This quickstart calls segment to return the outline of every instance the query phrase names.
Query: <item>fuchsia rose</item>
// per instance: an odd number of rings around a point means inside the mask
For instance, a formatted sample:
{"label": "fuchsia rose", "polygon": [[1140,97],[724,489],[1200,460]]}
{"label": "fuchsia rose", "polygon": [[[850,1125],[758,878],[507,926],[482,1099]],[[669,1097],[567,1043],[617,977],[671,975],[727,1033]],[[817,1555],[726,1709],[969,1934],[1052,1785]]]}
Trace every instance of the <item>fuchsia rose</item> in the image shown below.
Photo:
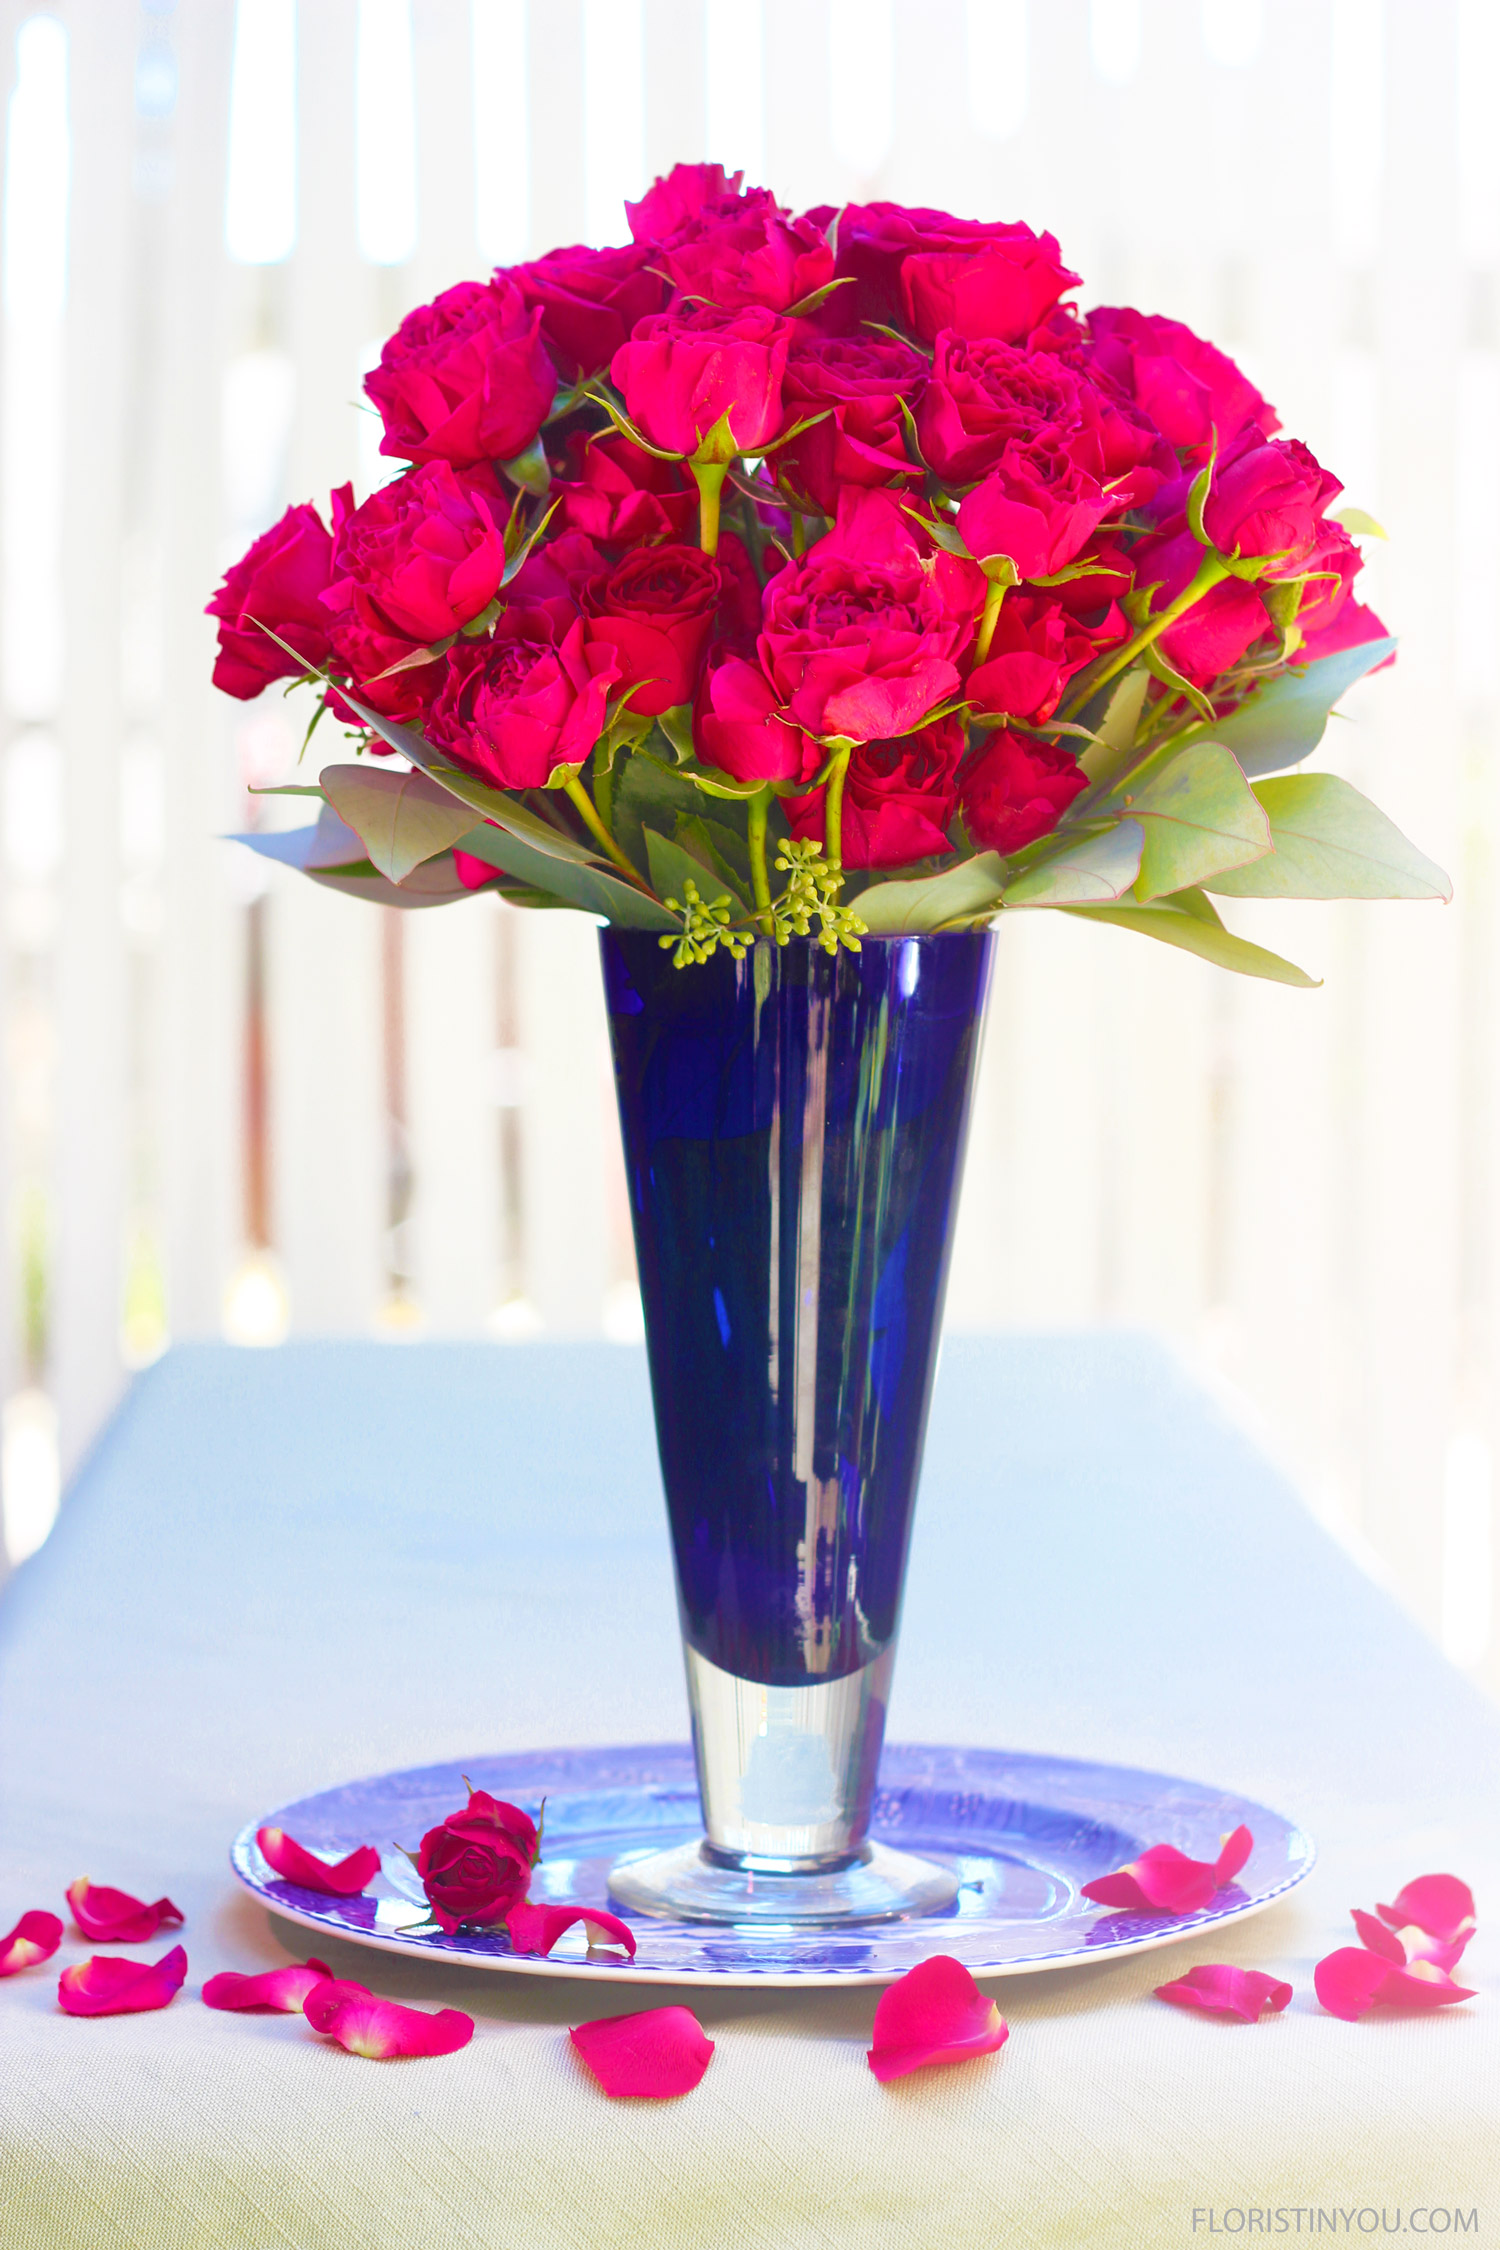
{"label": "fuchsia rose", "polygon": [[663,245],[658,261],[679,293],[725,309],[758,306],[785,313],[834,278],[834,254],[821,228],[806,218],[798,218],[781,209],[768,191],[759,190],[710,202]]}
{"label": "fuchsia rose", "polygon": [[757,305],[730,311],[706,306],[668,311],[641,321],[612,360],[611,376],[624,395],[629,414],[651,444],[686,457],[727,412],[737,449],[752,453],[774,438],[783,423],[782,388],[793,324]]}
{"label": "fuchsia rose", "polygon": [[841,485],[887,486],[897,479],[918,479],[922,470],[909,459],[901,400],[915,406],[926,380],[926,364],[920,355],[895,339],[871,335],[797,340],[789,350],[782,396],[787,424],[822,416],[775,455],[779,473],[832,517],[836,513]]}
{"label": "fuchsia rose", "polygon": [[608,689],[618,677],[614,653],[608,646],[585,647],[585,622],[577,617],[561,636],[545,611],[512,604],[502,616],[491,638],[462,641],[449,652],[443,685],[426,719],[426,738],[458,764],[504,789],[544,788],[555,766],[581,766],[605,727]]}
{"label": "fuchsia rose", "polygon": [[550,410],[556,390],[556,372],[541,340],[542,312],[528,308],[519,291],[500,278],[492,283],[462,282],[409,314],[383,348],[380,364],[366,379],[365,388],[385,424],[380,452],[418,462],[445,461],[459,467],[514,457],[531,445]]}
{"label": "fuchsia rose", "polygon": [[540,312],[541,333],[556,368],[569,384],[604,371],[637,322],[662,308],[667,291],[646,250],[636,245],[598,248],[576,245],[554,249],[538,260],[497,272],[494,284],[510,283],[529,310]]}
{"label": "fuchsia rose", "polygon": [[1104,650],[1127,639],[1130,628],[1122,610],[1114,603],[1090,626],[1073,614],[1055,597],[1022,589],[1005,594],[986,662],[969,672],[964,694],[975,711],[1044,723],[1054,714],[1068,680]]}
{"label": "fuchsia rose", "polygon": [[[1196,686],[1206,687],[1234,665],[1269,630],[1270,620],[1255,584],[1230,577],[1213,587],[1160,636],[1157,646],[1169,663]],[[1138,587],[1158,587],[1151,605],[1156,615],[1184,591],[1202,563],[1205,551],[1187,528],[1164,531],[1140,541],[1130,554]]]}
{"label": "fuchsia rose", "polygon": [[576,435],[569,445],[578,474],[572,481],[555,481],[552,494],[560,501],[560,524],[605,544],[626,545],[648,540],[679,539],[689,530],[697,511],[698,496],[679,468],[644,452],[622,434],[591,436]]}
{"label": "fuchsia rose", "polygon": [[845,208],[839,221],[837,273],[854,277],[848,292],[859,319],[911,327],[928,342],[943,328],[955,328],[966,336],[1020,341],[1045,320],[1062,293],[1079,279],[1061,265],[1057,241],[1049,234],[1039,237],[1023,224],[971,222],[934,209],[881,202]]}
{"label": "fuchsia rose", "polygon": [[415,1864],[435,1920],[450,1935],[463,1923],[499,1923],[523,1899],[541,1848],[537,1825],[517,1806],[472,1788],[466,1805],[423,1836]]}
{"label": "fuchsia rose", "polygon": [[[731,653],[752,657],[762,621],[763,593],[761,581],[743,541],[733,532],[722,532],[714,559],[721,578],[721,594],[714,635],[716,658]],[[783,558],[776,548],[768,546],[763,557],[769,579],[782,566]]]}
{"label": "fuchsia rose", "polygon": [[325,667],[331,654],[327,613],[321,598],[330,580],[333,546],[331,536],[312,504],[291,507],[229,570],[205,612],[220,621],[213,681],[218,688],[242,701],[254,698],[273,680],[296,676],[303,666],[260,627],[268,626],[294,649],[310,669]]}
{"label": "fuchsia rose", "polygon": [[968,483],[994,466],[1010,443],[1048,432],[1065,444],[1072,457],[1110,491],[1115,509],[1144,504],[1177,468],[1171,451],[1105,377],[1097,380],[1051,351],[1025,350],[990,339],[971,340],[947,329],[936,338],[930,379],[916,410],[917,431],[924,461],[950,484]]}
{"label": "fuchsia rose", "polygon": [[659,176],[638,203],[624,203],[634,243],[655,246],[671,240],[708,210],[721,211],[741,197],[743,171],[727,174],[719,164],[679,164],[664,176]]}
{"label": "fuchsia rose", "polygon": [[1274,555],[1279,558],[1272,575],[1281,579],[1300,575],[1306,559],[1318,543],[1325,508],[1343,488],[1338,480],[1322,469],[1309,449],[1298,441],[1249,442],[1217,467],[1203,508],[1203,528],[1215,547],[1227,555]]}
{"label": "fuchsia rose", "polygon": [[993,470],[961,500],[956,523],[970,553],[981,559],[1009,556],[1022,580],[1054,575],[1080,554],[1113,506],[1111,499],[1062,444],[1044,434],[1029,440],[1009,440]]}
{"label": "fuchsia rose", "polygon": [[613,655],[620,689],[636,688],[629,705],[635,713],[653,716],[693,701],[702,654],[721,599],[722,577],[714,562],[694,547],[676,544],[639,548],[587,587],[583,597],[589,647],[606,647]]}
{"label": "fuchsia rose", "polygon": [[694,741],[701,760],[740,781],[810,782],[825,758],[821,747],[780,715],[777,693],[758,663],[733,655],[707,668],[694,713]]}
{"label": "fuchsia rose", "polygon": [[873,741],[909,734],[959,686],[959,661],[972,642],[986,583],[976,565],[945,554],[923,555],[911,525],[889,494],[851,489],[841,499],[838,526],[800,561],[785,567],[766,587],[759,659],[787,716],[811,736]]}
{"label": "fuchsia rose", "polygon": [[1195,468],[1207,460],[1216,437],[1221,452],[1247,429],[1269,436],[1280,427],[1280,419],[1231,359],[1180,322],[1119,307],[1094,309],[1087,316],[1095,363],[1131,398],[1169,442],[1184,453]]}
{"label": "fuchsia rose", "polygon": [[960,779],[960,797],[965,823],[976,846],[1007,855],[1052,832],[1071,803],[1088,785],[1071,750],[1005,729],[992,732],[967,761]]}
{"label": "fuchsia rose", "polygon": [[428,646],[457,632],[488,606],[500,587],[506,561],[497,487],[457,475],[447,461],[432,461],[376,491],[357,508],[346,514],[338,499],[332,582],[322,599],[336,620],[330,629],[337,647],[343,616],[349,612],[370,629],[399,637],[414,646]]}
{"label": "fuchsia rose", "polygon": [[[965,747],[965,729],[957,716],[950,716],[903,738],[863,743],[852,752],[845,779],[840,822],[842,863],[849,868],[893,868],[952,851],[948,830],[957,800],[956,772]],[[826,788],[807,796],[785,798],[784,807],[793,836],[826,842]]]}

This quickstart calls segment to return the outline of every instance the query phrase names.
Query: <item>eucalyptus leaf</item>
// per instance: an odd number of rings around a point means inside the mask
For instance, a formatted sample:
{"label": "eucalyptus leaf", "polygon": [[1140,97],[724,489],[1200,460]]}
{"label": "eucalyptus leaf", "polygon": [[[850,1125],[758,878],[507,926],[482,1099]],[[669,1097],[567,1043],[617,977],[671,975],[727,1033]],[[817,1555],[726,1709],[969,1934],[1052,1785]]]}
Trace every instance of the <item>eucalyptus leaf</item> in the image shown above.
{"label": "eucalyptus leaf", "polygon": [[372,763],[330,765],[319,777],[325,796],[344,822],[359,835],[372,864],[394,884],[399,884],[419,865],[451,847],[473,825],[470,808],[420,771],[383,768]]}
{"label": "eucalyptus leaf", "polygon": [[451,851],[423,863],[400,885],[393,884],[368,860],[337,869],[308,868],[311,879],[328,888],[365,900],[369,903],[407,909],[442,906],[472,895],[458,877]]}
{"label": "eucalyptus leaf", "polygon": [[1145,834],[1136,895],[1141,904],[1207,880],[1209,876],[1264,856],[1272,846],[1269,820],[1231,752],[1216,742],[1198,741],[1181,750],[1126,799],[1131,816],[1143,824]]}
{"label": "eucalyptus leaf", "polygon": [[1151,677],[1143,665],[1128,670],[1110,691],[1103,710],[1092,730],[1097,740],[1080,752],[1079,766],[1094,786],[1107,785],[1124,765],[1131,752]]}
{"label": "eucalyptus leaf", "polygon": [[1215,916],[1210,920],[1170,900],[1151,905],[1087,907],[1066,906],[1060,910],[1088,921],[1105,923],[1131,930],[1192,953],[1217,966],[1239,973],[1306,989],[1314,989],[1321,983],[1285,959],[1224,929]]}
{"label": "eucalyptus leaf", "polygon": [[930,877],[874,883],[859,894],[856,909],[871,935],[932,932],[952,924],[989,918],[1003,903],[1004,862],[995,852],[984,852]]}
{"label": "eucalyptus leaf", "polygon": [[368,854],[360,836],[325,802],[316,823],[291,829],[237,833],[228,839],[243,844],[260,855],[305,872],[363,862]]}
{"label": "eucalyptus leaf", "polygon": [[666,931],[680,928],[680,918],[604,869],[551,857],[538,850],[513,833],[484,824],[471,830],[462,840],[462,849],[494,866],[522,885],[556,895],[574,908],[591,913],[622,927]]}
{"label": "eucalyptus leaf", "polygon": [[1141,824],[1128,817],[1103,834],[1091,837],[1054,856],[1031,864],[1005,887],[1005,908],[1034,908],[1116,900],[1135,882],[1141,865],[1144,838]]}
{"label": "eucalyptus leaf", "polygon": [[722,822],[698,815],[690,817],[678,815],[674,839],[681,847],[699,859],[717,877],[729,884],[737,896],[748,903],[753,887],[747,835],[737,833]]}
{"label": "eucalyptus leaf", "polygon": [[428,772],[449,794],[547,856],[589,866],[601,857],[597,851],[535,813],[518,798],[447,764],[435,764]]}
{"label": "eucalyptus leaf", "polygon": [[725,878],[682,844],[669,839],[654,830],[647,830],[646,840],[653,886],[663,898],[673,897],[686,906],[685,883],[693,881],[702,902],[710,904],[722,898],[743,915],[749,912],[748,904]]}
{"label": "eucalyptus leaf", "polygon": [[1209,735],[1232,750],[1243,771],[1253,779],[1299,763],[1320,743],[1331,708],[1352,685],[1395,652],[1395,640],[1383,637],[1276,674],[1252,692],[1235,711],[1193,731],[1182,739],[1190,741]]}
{"label": "eucalyptus leaf", "polygon": [[1260,783],[1255,792],[1269,816],[1274,849],[1266,859],[1207,879],[1207,886],[1222,895],[1285,898],[1352,899],[1357,898],[1452,899],[1452,884],[1442,870],[1424,856],[1375,805],[1342,779],[1327,773],[1273,777]]}

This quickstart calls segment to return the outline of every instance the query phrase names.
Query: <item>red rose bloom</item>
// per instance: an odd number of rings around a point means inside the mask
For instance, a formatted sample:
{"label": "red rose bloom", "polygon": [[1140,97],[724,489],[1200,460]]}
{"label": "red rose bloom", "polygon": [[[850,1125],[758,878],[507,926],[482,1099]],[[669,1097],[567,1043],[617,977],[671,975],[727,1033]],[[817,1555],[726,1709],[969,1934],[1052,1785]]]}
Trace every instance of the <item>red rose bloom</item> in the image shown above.
{"label": "red rose bloom", "polygon": [[700,661],[720,601],[722,581],[717,565],[697,549],[682,544],[637,548],[609,573],[594,580],[583,592],[589,645],[608,647],[613,653],[621,689],[636,687],[629,708],[651,717],[693,701]]}
{"label": "red rose bloom", "polygon": [[738,450],[752,453],[773,438],[783,424],[782,385],[793,324],[758,306],[729,312],[706,306],[667,312],[642,321],[612,360],[612,379],[624,394],[629,414],[652,444],[683,456],[692,455],[702,437],[727,413]]}
{"label": "red rose bloom", "polygon": [[741,781],[810,781],[824,760],[824,751],[780,714],[777,692],[758,663],[733,655],[709,664],[694,713],[695,745],[702,760]]}
{"label": "red rose bloom", "polygon": [[658,245],[671,240],[708,209],[719,211],[740,198],[743,172],[727,175],[719,164],[677,164],[667,175],[658,177],[639,202],[624,204],[635,244]]}
{"label": "red rose bloom", "polygon": [[[965,747],[965,730],[958,718],[951,716],[904,738],[863,743],[852,753],[845,778],[840,821],[842,863],[849,868],[893,868],[952,851],[947,832],[957,798],[956,772]],[[792,835],[800,840],[826,841],[826,788],[807,795],[783,800]]]}
{"label": "red rose bloom", "polygon": [[1081,553],[1113,505],[1112,499],[1056,439],[1041,434],[1031,440],[1009,440],[993,470],[959,504],[958,530],[972,554],[981,559],[1008,555],[1022,580],[1055,574]]}
{"label": "red rose bloom", "polygon": [[365,387],[385,423],[380,452],[418,462],[443,460],[459,467],[515,457],[531,444],[552,406],[557,376],[540,337],[541,311],[528,310],[518,291],[504,283],[463,282],[409,314],[383,348],[380,365],[367,376]]}
{"label": "red rose bloom", "polygon": [[970,222],[935,209],[876,203],[846,208],[839,222],[837,272],[855,279],[848,292],[861,319],[909,326],[929,342],[945,327],[968,336],[1018,341],[1031,333],[1078,278],[1061,265],[1057,243],[1050,234],[1039,237],[1023,224]]}
{"label": "red rose bloom", "polygon": [[560,500],[559,519],[563,525],[602,543],[622,545],[652,540],[681,538],[695,519],[698,495],[679,468],[646,453],[620,434],[588,437],[576,434],[570,445],[578,473],[574,481],[555,481],[552,494]]}
{"label": "red rose bloom", "polygon": [[547,612],[510,605],[490,638],[459,642],[447,655],[444,682],[426,722],[427,738],[455,762],[502,788],[521,790],[545,786],[555,766],[582,764],[605,727],[607,692],[617,676],[612,649],[586,646],[584,622],[578,617],[559,639]]}
{"label": "red rose bloom", "polygon": [[1230,358],[1179,322],[1119,307],[1094,309],[1087,315],[1095,362],[1139,406],[1170,443],[1184,452],[1195,467],[1207,460],[1216,435],[1221,451],[1248,428],[1269,436],[1281,426],[1278,416]]}
{"label": "red rose bloom", "polygon": [[322,668],[329,660],[328,616],[321,599],[330,579],[333,540],[313,505],[305,504],[287,509],[279,521],[257,539],[228,572],[206,611],[220,621],[213,684],[240,700],[252,699],[276,678],[295,677],[302,666],[259,627],[269,626],[295,649],[310,668]]}
{"label": "red rose bloom", "polygon": [[433,461],[379,489],[336,524],[331,583],[322,600],[336,615],[352,607],[363,623],[425,646],[455,633],[487,607],[499,588],[506,560],[496,504],[475,479],[460,479],[446,461]]}
{"label": "red rose bloom", "polygon": [[636,246],[599,248],[575,245],[553,250],[540,259],[497,272],[495,284],[508,283],[518,291],[527,308],[540,310],[542,336],[559,372],[570,383],[603,371],[638,321],[661,309],[667,291],[646,250]]}
{"label": "red rose bloom", "polygon": [[967,762],[960,779],[960,796],[966,827],[979,848],[1011,854],[1055,829],[1067,808],[1088,784],[1071,751],[1037,739],[998,729]]}
{"label": "red rose bloom", "polygon": [[1216,468],[1203,511],[1204,529],[1216,548],[1227,554],[1283,556],[1273,574],[1279,578],[1300,575],[1306,558],[1318,540],[1324,509],[1343,488],[1337,479],[1322,469],[1309,449],[1298,441],[1275,440],[1268,443],[1247,443]]}
{"label": "red rose bloom", "polygon": [[1014,440],[1028,441],[1045,431],[1064,444],[1079,465],[1111,489],[1115,508],[1144,504],[1176,469],[1175,455],[1105,378],[1096,379],[1051,351],[1028,351],[989,339],[971,341],[948,329],[936,338],[930,379],[917,407],[916,422],[923,459],[950,484],[966,483],[985,474]]}
{"label": "red rose bloom", "polygon": [[[1194,684],[1204,688],[1233,666],[1269,628],[1269,618],[1255,585],[1232,577],[1213,587],[1160,636],[1157,645],[1168,662]],[[1185,590],[1204,558],[1204,550],[1186,527],[1170,528],[1140,541],[1130,554],[1138,586],[1160,585],[1151,605],[1157,615]]]}
{"label": "red rose bloom", "polygon": [[471,1792],[468,1805],[423,1836],[415,1864],[433,1916],[450,1935],[464,1923],[497,1924],[524,1898],[540,1847],[536,1827],[521,1809],[480,1792]]}
{"label": "red rose bloom", "polygon": [[710,203],[663,247],[658,260],[679,292],[723,308],[762,306],[781,313],[834,279],[834,255],[821,228],[782,210],[767,190],[753,190],[750,194]]}
{"label": "red rose bloom", "polygon": [[1092,615],[1091,624],[1071,614],[1059,600],[1048,594],[1019,590],[1005,595],[987,661],[970,672],[965,687],[966,697],[975,710],[1044,724],[1055,712],[1068,680],[1103,650],[1128,638],[1130,627],[1117,602]]}
{"label": "red rose bloom", "polygon": [[789,351],[782,396],[787,424],[823,415],[773,457],[790,488],[798,488],[830,516],[836,514],[840,485],[885,486],[897,479],[920,479],[921,469],[909,459],[901,400],[915,406],[927,378],[923,357],[895,339],[865,335],[796,341]]}
{"label": "red rose bloom", "polygon": [[767,586],[758,654],[787,716],[813,737],[846,736],[862,742],[911,733],[959,684],[958,660],[972,641],[986,585],[978,567],[943,553],[925,557],[896,503],[884,493],[850,491],[841,503],[839,525],[799,562],[785,567]]}

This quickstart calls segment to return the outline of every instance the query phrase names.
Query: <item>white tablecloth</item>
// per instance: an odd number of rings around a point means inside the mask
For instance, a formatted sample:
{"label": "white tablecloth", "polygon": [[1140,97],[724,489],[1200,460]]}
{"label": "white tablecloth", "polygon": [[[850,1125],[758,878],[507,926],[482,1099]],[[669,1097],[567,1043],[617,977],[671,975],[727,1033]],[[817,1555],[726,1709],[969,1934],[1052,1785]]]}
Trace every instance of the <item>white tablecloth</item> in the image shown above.
{"label": "white tablecloth", "polygon": [[[1271,1801],[1313,1831],[1322,1858],[1303,1890],[1208,1951],[1294,1981],[1289,2013],[1248,2028],[1171,2011],[1149,1995],[1204,1948],[998,1983],[1012,2038],[1000,2058],[879,2087],[863,2061],[876,1994],[662,1993],[448,1971],[341,1947],[333,1965],[394,1997],[473,2012],[478,2035],[458,2057],[378,2066],[319,2043],[301,2020],[211,2014],[195,1997],[207,1974],[302,1957],[302,1934],[250,1903],[226,1872],[226,1844],[247,1816],[343,1778],[492,1749],[683,1738],[687,1727],[642,1355],[608,1347],[313,1346],[177,1350],[142,1379],[80,1479],[49,1544],[0,1594],[0,1931],[83,1875],[184,1907],[189,1984],[164,2013],[76,2022],[55,2007],[56,1969],[92,1950],[72,1935],[51,1967],[0,1983],[0,2240],[8,2250],[356,2250],[824,2250],[988,2250],[995,2244],[1179,2245],[1240,2231],[1353,2235],[1476,2212],[1480,2241],[1500,2233],[1500,1717],[1314,1526],[1292,1494],[1154,1345],[1134,1339],[950,1341],[937,1390],[892,1717],[892,1739],[1046,1749],[1177,1771]],[[1432,2017],[1336,2022],[1313,1999],[1314,1960],[1353,1935],[1347,1908],[1389,1898],[1408,1876],[1451,1867],[1477,1889],[1482,1927],[1465,1967],[1481,1998]],[[565,2036],[570,2022],[685,1996],[719,2045],[700,2089],[678,2103],[609,2102],[585,2075]]]}

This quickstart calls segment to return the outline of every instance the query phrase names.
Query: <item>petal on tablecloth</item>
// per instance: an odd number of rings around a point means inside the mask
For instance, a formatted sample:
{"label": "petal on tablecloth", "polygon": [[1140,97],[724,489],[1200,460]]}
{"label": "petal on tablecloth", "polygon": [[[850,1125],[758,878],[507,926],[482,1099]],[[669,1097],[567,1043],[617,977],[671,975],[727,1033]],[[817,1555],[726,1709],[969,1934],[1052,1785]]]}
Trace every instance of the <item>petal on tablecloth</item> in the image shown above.
{"label": "petal on tablecloth", "polygon": [[1396,1966],[1382,1956],[1361,1948],[1340,1948],[1317,1964],[1314,1975],[1315,1990],[1324,2009],[1345,2021],[1356,2021],[1377,2004],[1423,2011],[1457,2003],[1475,1996],[1434,1964],[1420,1961],[1409,1968]]}
{"label": "petal on tablecloth", "polygon": [[157,2010],[170,2004],[186,1978],[188,1963],[184,1949],[178,1945],[153,1964],[97,1954],[61,1973],[57,1998],[63,2011],[74,2016],[101,2016]]}
{"label": "petal on tablecloth", "polygon": [[317,1958],[309,1958],[305,1963],[288,1965],[276,1970],[255,1974],[222,1972],[208,1979],[202,1990],[202,2002],[212,2009],[239,2012],[275,2012],[302,2013],[305,1999],[318,1983],[333,1980],[333,1971]]}
{"label": "petal on tablecloth", "polygon": [[1193,1967],[1179,1978],[1154,1989],[1156,1996],[1172,2005],[1209,2014],[1235,2017],[1244,2022],[1256,2022],[1267,2010],[1277,2014],[1286,2008],[1293,1994],[1293,1986],[1263,1973],[1225,1964],[1208,1964]]}
{"label": "petal on tablecloth", "polygon": [[31,1910],[23,1914],[11,1932],[0,1943],[0,1977],[8,1977],[48,1959],[57,1951],[64,1930],[60,1917],[44,1910]]}
{"label": "petal on tablecloth", "polygon": [[1009,2030],[996,2005],[980,1991],[968,1969],[951,1956],[936,1955],[916,1966],[884,1992],[876,2009],[868,2065],[882,2084],[929,2065],[952,2063],[994,2052],[1005,2043]]}
{"label": "petal on tablecloth", "polygon": [[115,1944],[148,1943],[164,1926],[181,1926],[185,1917],[168,1897],[148,1903],[115,1888],[93,1884],[82,1877],[69,1886],[66,1895],[76,1924],[84,1936],[96,1942]]}
{"label": "petal on tablecloth", "polygon": [[356,1983],[330,1979],[314,1985],[303,2002],[303,2012],[314,2029],[355,2054],[378,2060],[451,2054],[472,2041],[475,2020],[464,2012],[447,2008],[432,2014],[380,1999]]}
{"label": "petal on tablecloth", "polygon": [[1391,1904],[1376,1906],[1380,1920],[1395,1931],[1412,1924],[1440,1941],[1450,1942],[1471,1936],[1477,1926],[1473,1893],[1467,1884],[1453,1875],[1440,1873],[1419,1877],[1405,1885]]}
{"label": "petal on tablecloth", "polygon": [[278,1875],[303,1887],[343,1897],[360,1894],[381,1868],[379,1852],[370,1846],[360,1846],[335,1864],[315,1856],[284,1831],[266,1826],[258,1830],[256,1840],[264,1858]]}
{"label": "petal on tablecloth", "polygon": [[632,1959],[636,1951],[636,1938],[627,1924],[617,1916],[599,1909],[526,1902],[512,1909],[506,1920],[506,1928],[517,1953],[546,1956],[566,1931],[581,1921],[585,1926],[590,1946],[603,1943],[623,1948]]}
{"label": "petal on tablecloth", "polygon": [[590,2022],[569,2031],[572,2043],[603,2090],[613,2097],[670,2098],[690,2092],[699,2084],[714,2052],[714,2042],[708,2039],[691,2010],[682,2006],[668,2006]]}

